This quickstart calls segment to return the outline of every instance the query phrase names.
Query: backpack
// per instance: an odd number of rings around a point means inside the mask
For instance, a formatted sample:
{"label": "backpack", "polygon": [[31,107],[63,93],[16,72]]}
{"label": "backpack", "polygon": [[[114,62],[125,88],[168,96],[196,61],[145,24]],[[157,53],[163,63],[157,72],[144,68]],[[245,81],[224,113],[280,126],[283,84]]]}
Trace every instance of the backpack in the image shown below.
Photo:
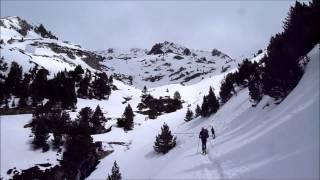
{"label": "backpack", "polygon": [[201,131],[200,134],[200,138],[203,139],[207,139],[209,136],[208,130],[206,129],[205,129]]}

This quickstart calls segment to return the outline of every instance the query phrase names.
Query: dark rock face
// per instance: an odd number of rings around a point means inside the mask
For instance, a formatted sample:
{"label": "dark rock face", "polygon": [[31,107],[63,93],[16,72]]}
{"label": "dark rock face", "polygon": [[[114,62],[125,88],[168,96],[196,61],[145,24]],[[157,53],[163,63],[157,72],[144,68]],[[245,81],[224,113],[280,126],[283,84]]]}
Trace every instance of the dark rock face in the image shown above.
{"label": "dark rock face", "polygon": [[223,53],[222,52],[216,49],[213,49],[211,53],[212,53],[212,56],[219,56]]}
{"label": "dark rock face", "polygon": [[26,36],[29,30],[31,30],[33,28],[29,23],[28,25],[27,21],[23,20],[19,18],[18,18],[19,20],[19,24],[21,28],[17,31],[21,34],[21,35]]}
{"label": "dark rock face", "polygon": [[158,54],[162,54],[165,53],[161,50],[162,46],[160,43],[156,43],[158,44],[155,44],[147,54],[149,55],[154,54],[154,55]]}
{"label": "dark rock face", "polygon": [[80,56],[83,61],[87,64],[94,69],[101,70],[100,62],[102,62],[105,58],[92,52],[83,50],[77,49],[61,46],[55,43],[44,43],[36,41],[32,44],[30,45],[35,46],[44,46],[48,47],[53,51],[58,54],[66,54],[70,59],[74,59],[76,58],[75,55],[78,56]]}
{"label": "dark rock face", "polygon": [[187,48],[183,51],[183,54],[187,56],[191,55],[191,51]]}

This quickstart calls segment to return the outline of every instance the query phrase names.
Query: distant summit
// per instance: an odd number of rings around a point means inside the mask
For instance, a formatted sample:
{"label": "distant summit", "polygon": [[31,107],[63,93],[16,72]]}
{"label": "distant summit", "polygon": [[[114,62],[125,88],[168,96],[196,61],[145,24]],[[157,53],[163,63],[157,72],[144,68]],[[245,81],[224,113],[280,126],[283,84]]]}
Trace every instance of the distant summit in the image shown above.
{"label": "distant summit", "polygon": [[73,70],[78,65],[82,66],[83,69],[88,69],[92,71],[100,70],[100,66],[99,62],[103,60],[103,57],[99,56],[92,52],[82,48],[78,45],[75,45],[67,41],[61,40],[50,31],[42,24],[37,25],[33,25],[25,20],[17,16],[10,16],[8,17],[0,18],[0,23],[1,33],[0,40],[1,56],[9,65],[13,60],[22,65],[24,70],[27,71],[35,66],[38,66],[48,70],[52,76],[59,71],[68,70]]}
{"label": "distant summit", "polygon": [[166,41],[162,43],[156,43],[151,49],[148,53],[148,55],[154,54],[154,55],[158,54],[169,53],[179,54],[190,55],[191,53],[189,49],[181,45],[171,42]]}
{"label": "distant summit", "polygon": [[198,82],[203,79],[223,73],[237,67],[238,62],[222,52],[216,49],[210,51],[198,50],[192,49],[176,43],[167,41],[154,44],[150,50],[136,48],[128,49],[109,48],[109,49],[95,52],[98,54],[105,57],[105,59],[102,63],[104,70],[114,75],[114,77],[122,81],[140,88],[146,87],[156,87],[164,85],[176,83],[188,84],[193,84]]}

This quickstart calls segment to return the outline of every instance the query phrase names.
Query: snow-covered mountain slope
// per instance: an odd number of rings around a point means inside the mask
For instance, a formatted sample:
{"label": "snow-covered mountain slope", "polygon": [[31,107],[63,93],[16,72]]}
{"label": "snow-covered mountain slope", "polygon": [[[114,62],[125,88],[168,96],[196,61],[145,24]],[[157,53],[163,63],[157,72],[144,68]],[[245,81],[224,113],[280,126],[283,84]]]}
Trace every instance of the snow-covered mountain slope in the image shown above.
{"label": "snow-covered mountain slope", "polygon": [[[109,133],[93,135],[94,141],[102,141],[104,150],[111,149],[115,151],[101,160],[96,169],[87,179],[105,179],[110,172],[114,161],[117,161],[124,179],[224,179],[237,178],[250,179],[265,178],[301,179],[312,178],[319,179],[319,60],[319,45],[309,53],[310,61],[302,78],[298,85],[280,105],[274,105],[272,99],[265,96],[256,108],[251,106],[247,89],[241,90],[234,96],[214,115],[208,118],[196,118],[189,122],[185,122],[184,118],[188,107],[194,111],[197,104],[202,104],[203,95],[207,94],[210,86],[214,87],[214,93],[218,94],[221,81],[228,71],[235,71],[237,63],[227,57],[212,56],[211,52],[205,52],[190,50],[191,54],[196,53],[196,57],[185,55],[185,47],[176,45],[170,46],[170,42],[159,48],[165,54],[157,54],[158,50],[150,51],[139,49],[133,49],[129,51],[115,49],[111,51],[99,52],[108,58],[101,63],[107,65],[104,69],[111,73],[120,73],[134,76],[133,83],[136,87],[130,86],[116,80],[113,81],[119,90],[113,91],[108,100],[78,99],[76,112],[70,112],[73,119],[82,108],[88,106],[93,109],[99,104],[106,116],[111,119],[106,123],[107,127],[116,124],[116,118],[121,116],[128,102],[132,107],[134,111],[138,110],[137,106],[141,99],[141,92],[140,88],[146,85],[149,93],[156,97],[168,95],[172,97],[175,91],[179,91],[184,102],[183,108],[175,112],[162,115],[154,120],[149,120],[143,115],[135,113],[133,130],[126,132],[114,126]],[[68,59],[68,53],[57,54],[42,43],[52,42],[65,47],[69,47],[74,50],[79,47],[53,39],[42,37],[30,29],[24,39],[15,27],[19,22],[19,18],[6,18],[1,21],[1,39],[5,40],[1,47],[1,54],[7,62],[11,59],[20,57],[18,61],[26,71],[31,64],[38,63],[53,72],[74,67],[69,63],[59,59],[56,64],[54,59],[63,57],[68,60],[90,68],[87,64],[82,64],[81,56],[74,54],[76,60]],[[37,164],[51,163],[53,165],[58,164],[61,154],[51,150],[45,153],[31,150],[31,129],[22,127],[31,120],[31,114],[22,115],[0,116],[1,160],[1,177],[8,179],[7,170],[16,167],[17,170],[29,168]],[[177,146],[164,155],[155,153],[153,147],[155,139],[165,121],[177,138]],[[207,73],[212,67],[217,69],[201,77],[201,76],[186,82],[186,86],[179,83],[185,81],[185,77],[175,80],[171,80],[167,72],[168,68],[160,67],[159,72],[153,69],[164,63],[170,63],[175,73],[181,67],[187,68],[176,74],[181,75],[197,68]],[[217,138],[208,142],[209,153],[205,156],[201,155],[198,134],[202,127],[208,127],[215,126]],[[166,72],[165,76],[159,81],[151,82],[144,80],[149,75],[142,75],[144,70],[148,70],[155,76],[160,72]],[[207,61],[211,61],[216,63],[201,63],[195,62],[205,56]],[[221,73],[222,66],[231,64],[227,72]],[[126,145],[107,144],[111,142],[124,142]],[[251,61],[259,61],[263,55],[261,54]],[[33,51],[32,45],[36,41],[40,42]],[[132,98],[126,103],[122,103],[126,97]],[[174,59],[177,54],[185,59]],[[39,58],[43,55],[51,57],[47,59]]]}
{"label": "snow-covered mountain slope", "polygon": [[[248,89],[242,89],[237,96],[232,97],[216,114],[208,118],[197,118],[187,123],[183,121],[186,110],[185,105],[183,110],[161,116],[157,120],[143,122],[140,126],[136,126],[134,131],[126,133],[118,131],[105,135],[95,135],[94,140],[111,141],[124,141],[132,144],[128,147],[121,146],[109,147],[117,150],[102,161],[88,179],[104,178],[107,172],[111,172],[112,162],[117,161],[123,178],[151,179],[174,178],[190,179],[243,178],[254,179],[258,178],[309,179],[319,179],[319,80],[319,45],[309,53],[311,60],[307,66],[306,71],[298,85],[280,105],[274,105],[269,97],[264,97],[257,107],[252,107],[249,102]],[[166,155],[156,154],[153,149],[153,144],[156,134],[160,132],[160,128],[164,121],[169,125],[173,133],[177,136],[177,146]],[[202,127],[210,127],[211,125],[215,126],[217,138],[208,142],[209,155],[204,156],[200,154],[198,134]],[[190,86],[181,87],[182,97],[190,103],[192,108],[201,101],[198,94],[183,94],[192,89],[208,89],[208,82],[200,83]],[[159,89],[155,88],[152,94],[164,93]]]}
{"label": "snow-covered mountain slope", "polygon": [[45,31],[38,31],[39,26],[35,26],[30,24],[26,21],[18,17],[6,17],[0,19],[1,36],[0,37],[1,57],[10,65],[12,61],[16,61],[22,66],[24,71],[27,71],[36,64],[48,70],[51,75],[65,69],[69,70],[73,70],[77,65],[81,65],[83,69],[87,69],[94,71],[100,68],[99,61],[102,61],[102,57],[82,48],[78,45],[74,45],[66,41],[59,40],[49,32],[49,34],[43,33]]}
{"label": "snow-covered mountain slope", "polygon": [[[104,179],[111,170],[112,165],[115,160],[119,163],[121,173],[124,178],[150,179],[157,178],[207,179],[224,178],[300,178],[319,178],[318,170],[319,166],[319,83],[319,47],[316,47],[309,55],[311,59],[299,84],[281,104],[276,106],[272,104],[272,99],[265,97],[255,109],[249,102],[248,89],[242,89],[237,96],[232,97],[216,114],[208,118],[197,118],[189,122],[183,121],[189,103],[192,110],[196,105],[201,103],[203,95],[207,93],[209,85],[213,86],[216,94],[224,74],[208,78],[196,84],[184,86],[177,84],[172,84],[156,88],[150,88],[149,93],[156,97],[166,95],[172,96],[176,89],[181,93],[182,99],[186,100],[182,109],[176,112],[160,116],[155,120],[145,120],[145,116],[136,113],[134,130],[126,133],[121,129],[113,127],[111,132],[93,136],[95,141],[102,141],[105,149],[112,149],[116,151],[103,159],[88,179]],[[45,153],[29,150],[30,129],[24,129],[23,125],[31,119],[30,115],[1,116],[1,144],[2,150],[1,157],[1,176],[7,178],[6,171],[10,168],[24,169],[33,165],[48,162],[55,164],[61,155],[57,155],[51,150]],[[126,104],[121,103],[122,97],[132,97],[130,103],[135,111],[140,99],[141,91],[115,80],[115,85],[120,89],[111,94],[110,99],[101,101],[95,100],[78,99],[78,112],[82,107],[89,106],[93,108],[99,104],[108,117],[114,118],[106,124],[109,126],[116,123],[115,118],[121,115]],[[165,155],[154,153],[153,146],[155,136],[159,133],[163,122],[166,122],[177,137],[177,146]],[[200,149],[198,135],[201,127],[210,127],[211,125],[215,127],[217,138],[208,142],[209,155],[204,156],[199,153]],[[125,142],[127,146],[107,144],[111,141]],[[70,116],[75,117],[77,112],[72,112]],[[19,162],[15,161],[18,155]]]}
{"label": "snow-covered mountain slope", "polygon": [[191,85],[205,78],[220,74],[225,71],[235,68],[239,62],[230,58],[229,56],[217,50],[213,52],[207,51],[189,49],[183,46],[165,41],[165,42],[154,45],[151,50],[139,49],[136,48],[128,50],[122,49],[110,49],[102,51],[97,51],[98,54],[103,56],[106,58],[102,64],[108,67],[103,68],[111,74],[121,74],[132,77],[132,84],[140,89],[144,86],[151,87],[159,87],[168,84],[181,83]]}
{"label": "snow-covered mountain slope", "polygon": [[[87,179],[104,179],[111,170],[114,160],[119,165],[123,178],[150,179],[158,178],[203,179],[242,178],[246,179],[267,178],[300,179],[312,178],[319,179],[319,83],[319,45],[308,54],[311,59],[301,80],[297,86],[280,105],[274,105],[271,98],[265,96],[257,107],[252,107],[249,101],[248,89],[244,89],[240,91],[233,97],[214,115],[208,118],[196,118],[189,122],[184,121],[185,114],[189,103],[191,109],[202,102],[202,96],[207,93],[210,85],[214,87],[216,94],[224,74],[209,78],[192,85],[172,84],[148,89],[149,93],[156,97],[167,95],[173,96],[174,91],[178,90],[185,102],[182,109],[172,113],[163,115],[154,120],[146,120],[144,116],[136,113],[134,130],[126,132],[119,128],[113,127],[111,132],[105,134],[93,135],[94,141],[102,141],[104,149],[114,149],[113,153],[101,160],[96,169]],[[23,125],[31,119],[31,115],[1,116],[1,158],[1,173],[1,177],[8,178],[6,171],[10,168],[23,169],[33,166],[34,164],[49,163],[56,164],[61,155],[51,151],[44,153],[30,149],[30,129],[24,129]],[[109,100],[97,101],[99,100],[78,99],[77,111],[86,106],[94,108],[99,104],[108,117],[112,118],[105,126],[109,126],[116,123],[115,118],[121,116],[126,104],[121,103],[123,97],[133,97],[129,102],[135,111],[140,100],[141,90],[132,87],[115,80],[115,85],[120,89],[112,93]],[[172,131],[177,137],[177,146],[165,155],[155,153],[153,147],[155,136],[159,133],[163,122],[167,123]],[[215,127],[217,138],[208,142],[208,155],[204,156],[200,154],[198,134],[202,127],[209,127],[213,125]],[[116,142],[126,142],[125,146],[107,143],[111,141]],[[71,112],[72,119],[76,116],[76,112]]]}

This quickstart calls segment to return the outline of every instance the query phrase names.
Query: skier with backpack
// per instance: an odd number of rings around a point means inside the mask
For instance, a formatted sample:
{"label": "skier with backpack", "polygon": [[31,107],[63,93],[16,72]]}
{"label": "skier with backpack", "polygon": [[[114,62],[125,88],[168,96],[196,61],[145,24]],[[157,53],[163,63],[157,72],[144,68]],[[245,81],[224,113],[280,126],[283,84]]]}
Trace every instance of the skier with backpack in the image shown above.
{"label": "skier with backpack", "polygon": [[199,137],[201,139],[202,145],[202,153],[205,154],[207,153],[206,145],[207,141],[208,136],[209,138],[209,133],[207,129],[203,128],[202,128],[200,132]]}

